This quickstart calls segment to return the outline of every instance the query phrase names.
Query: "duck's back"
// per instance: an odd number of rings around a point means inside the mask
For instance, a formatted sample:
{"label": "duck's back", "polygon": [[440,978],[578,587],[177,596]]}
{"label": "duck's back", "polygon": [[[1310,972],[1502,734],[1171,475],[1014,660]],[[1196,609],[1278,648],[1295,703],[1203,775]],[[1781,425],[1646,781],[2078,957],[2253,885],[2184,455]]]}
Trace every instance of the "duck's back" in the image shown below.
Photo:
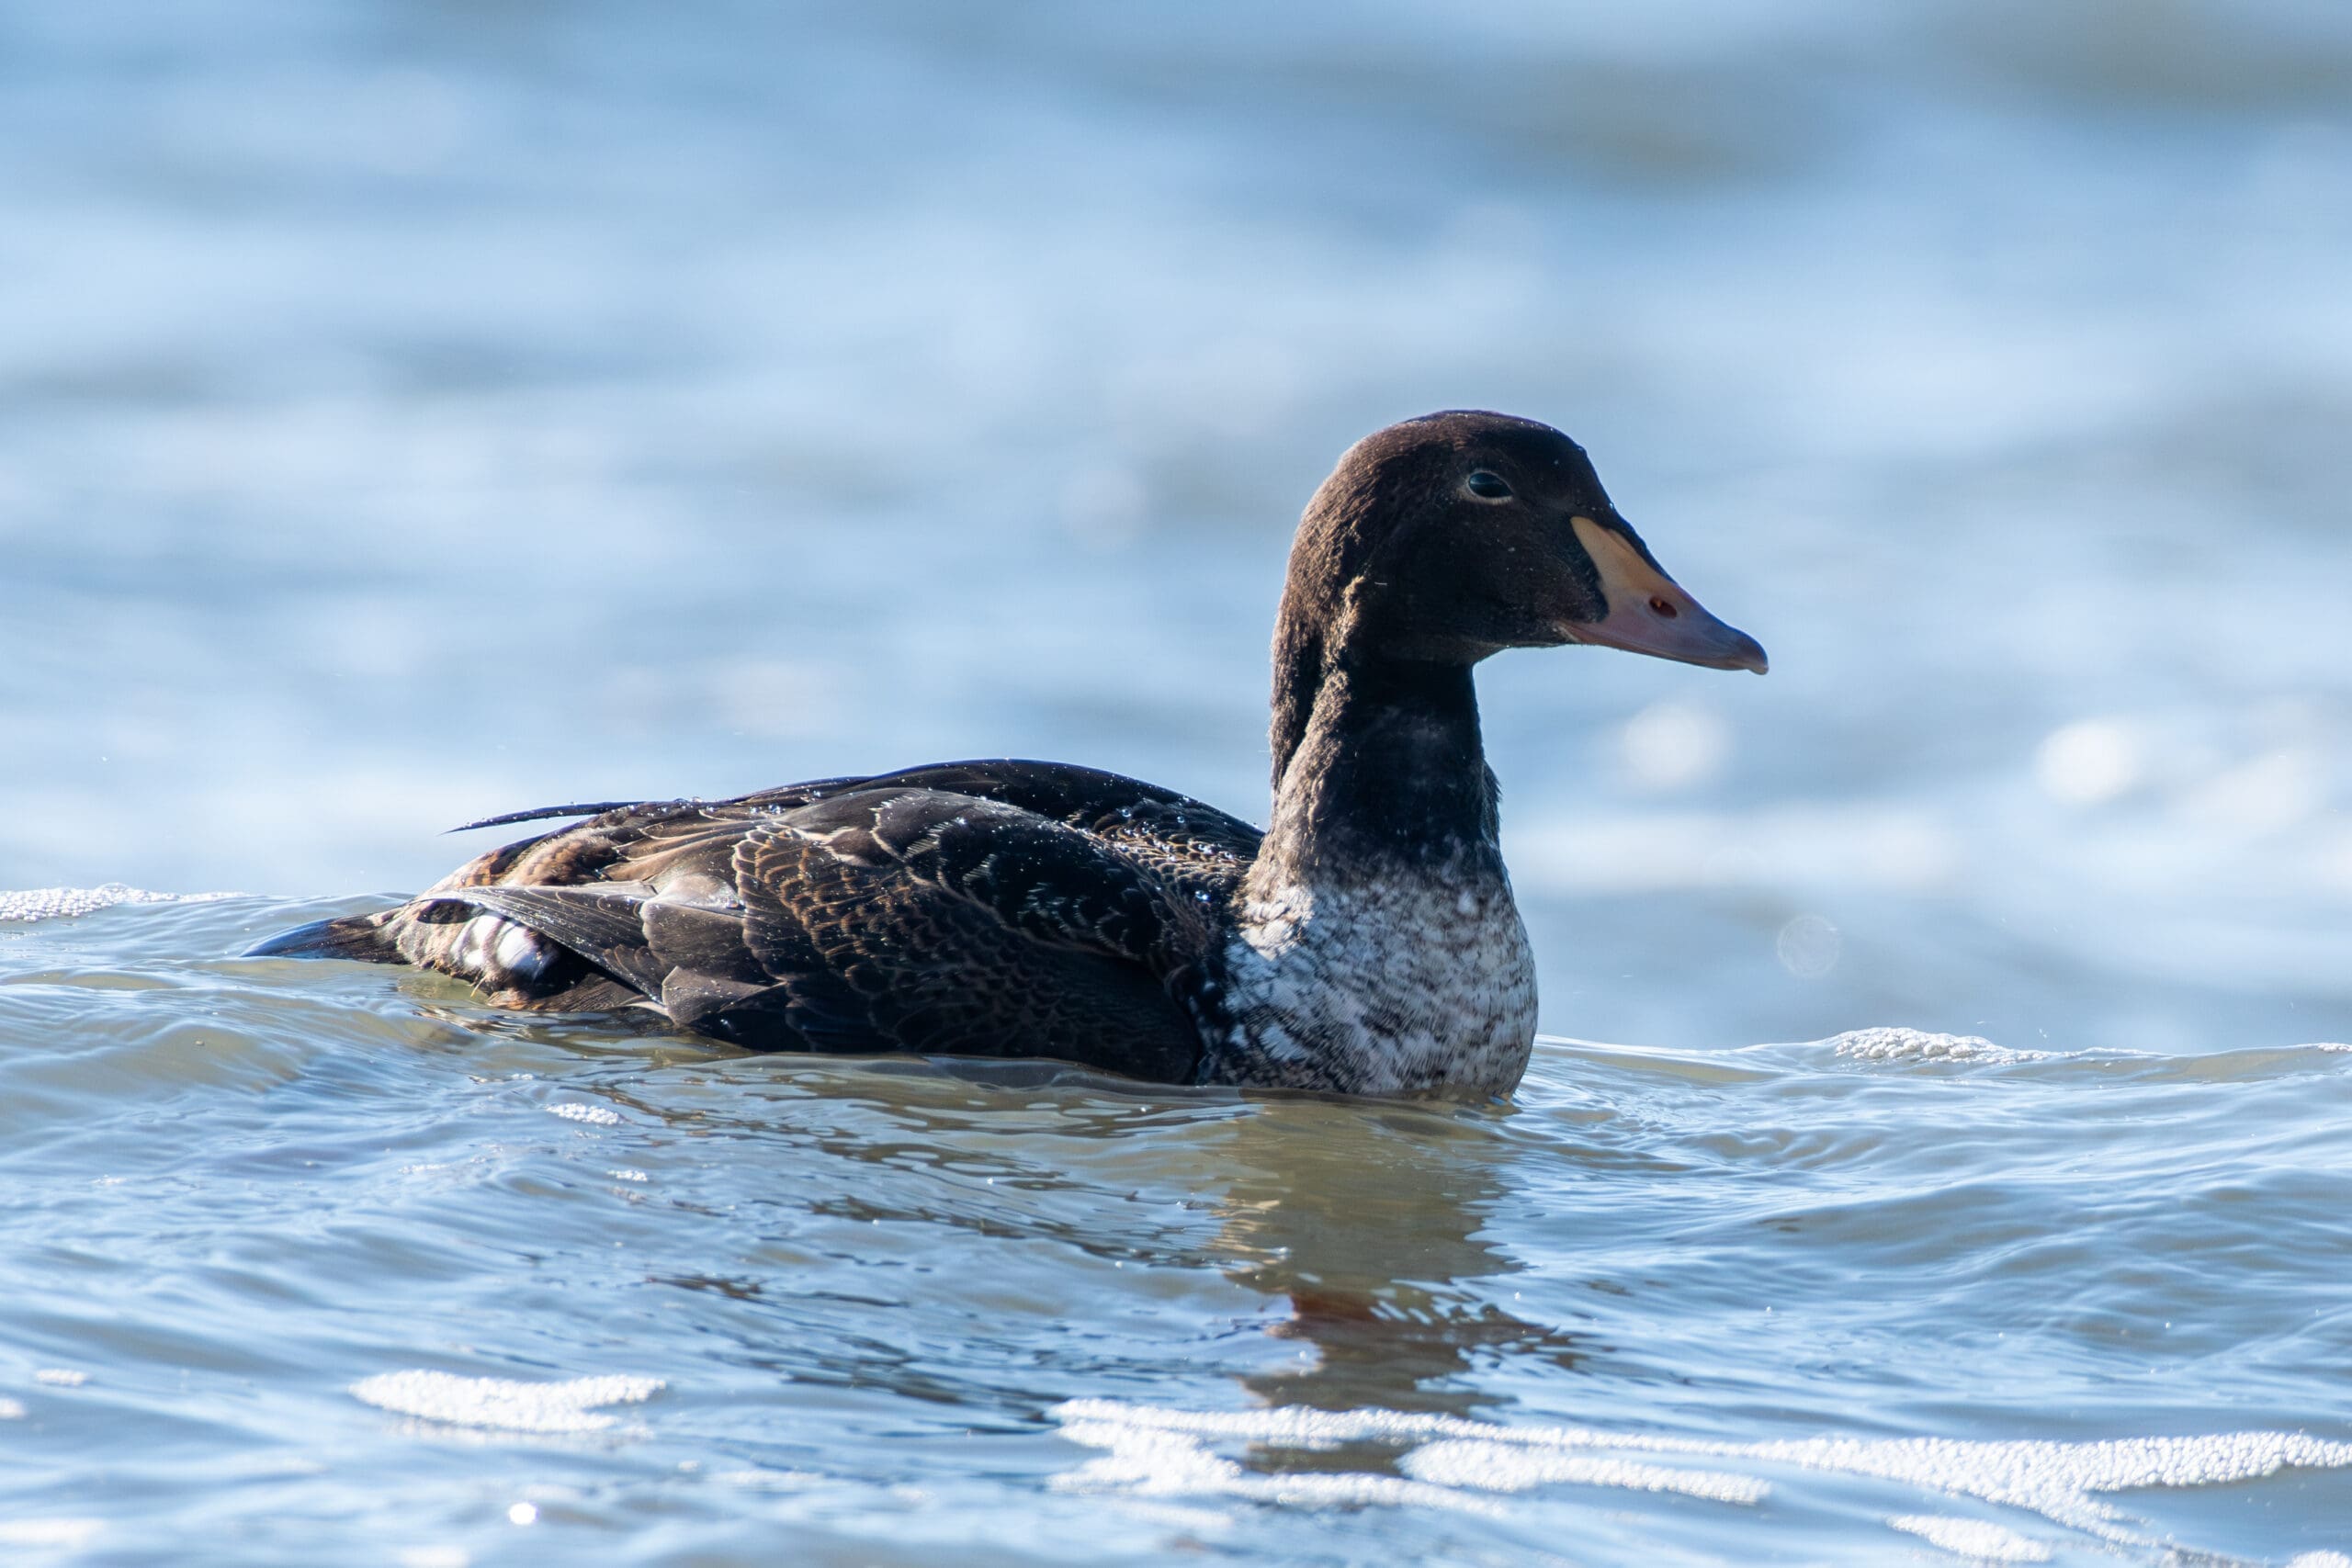
{"label": "duck's back", "polygon": [[675,801],[519,813],[492,824],[594,810],[586,820],[487,852],[401,908],[291,932],[259,950],[408,962],[472,981],[495,1006],[535,1010],[584,1010],[651,1004],[687,1028],[753,1048],[1057,1057],[1159,1081],[1191,1081],[1203,1050],[1195,989],[1201,966],[1230,922],[1233,896],[1259,845],[1259,830],[1211,807],[1120,775],[1059,764],[989,760],[795,784],[724,801]]}

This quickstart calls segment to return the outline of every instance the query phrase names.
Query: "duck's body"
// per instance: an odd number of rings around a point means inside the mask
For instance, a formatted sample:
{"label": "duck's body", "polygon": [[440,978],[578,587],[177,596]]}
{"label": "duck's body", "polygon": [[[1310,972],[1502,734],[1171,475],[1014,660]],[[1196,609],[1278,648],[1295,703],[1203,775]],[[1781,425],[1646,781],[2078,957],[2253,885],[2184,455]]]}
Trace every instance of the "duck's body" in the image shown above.
{"label": "duck's body", "polygon": [[1533,962],[1498,851],[1496,785],[1481,747],[1470,668],[1499,647],[1597,640],[1721,667],[1762,668],[1761,649],[1690,603],[1614,513],[1578,448],[1544,425],[1464,412],[1408,422],[1359,443],[1311,503],[1295,549],[1276,639],[1274,813],[1267,831],[1168,790],[1090,769],[1029,761],[972,761],[797,784],[721,802],[681,801],[524,813],[497,822],[592,812],[587,820],[485,854],[401,908],[292,931],[258,950],[409,962],[472,980],[493,1005],[540,1011],[653,1006],[687,1029],[756,1049],[1055,1057],[1156,1081],[1291,1087],[1355,1093],[1507,1092],[1523,1073],[1536,1025]]}

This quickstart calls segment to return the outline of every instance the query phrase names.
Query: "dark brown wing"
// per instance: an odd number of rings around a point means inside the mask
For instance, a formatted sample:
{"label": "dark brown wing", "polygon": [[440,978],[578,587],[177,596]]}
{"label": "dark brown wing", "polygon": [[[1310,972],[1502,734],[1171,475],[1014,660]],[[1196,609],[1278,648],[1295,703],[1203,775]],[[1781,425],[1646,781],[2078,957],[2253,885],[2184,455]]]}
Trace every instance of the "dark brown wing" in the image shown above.
{"label": "dark brown wing", "polygon": [[1230,895],[1257,852],[1261,835],[1258,829],[1217,808],[1178,793],[1122,775],[1065,764],[1008,760],[989,760],[930,765],[865,780],[860,788],[895,785],[966,795],[1014,806],[1090,833],[1120,854],[1148,867],[1191,893],[1206,892],[1218,901]]}
{"label": "dark brown wing", "polygon": [[1209,925],[1192,899],[1080,830],[1002,803],[926,789],[863,789],[801,807],[648,832],[610,870],[630,878],[561,886],[481,885],[439,896],[495,927],[512,953],[518,927],[660,1003],[681,1024],[752,1048],[1056,1057],[1162,1081],[1189,1081],[1198,1058],[1199,1039],[1177,994],[1209,942]]}
{"label": "dark brown wing", "polygon": [[[673,802],[628,807],[482,856],[400,910],[344,922],[403,959],[473,978],[498,1005],[546,1010],[656,1002],[682,1025],[757,1048],[1054,1056],[1164,1081],[1188,1079],[1200,1045],[1182,998],[1221,911],[1257,849],[1257,830],[1211,807],[1115,774],[1035,762],[958,762],[864,779],[826,780],[716,803]],[[325,949],[315,932],[295,932],[274,946],[279,952]]]}
{"label": "dark brown wing", "polygon": [[861,1047],[936,1054],[1057,1057],[1160,1081],[1190,1081],[1201,1044],[1182,996],[1211,939],[1212,925],[1192,898],[1080,830],[1011,805],[933,790],[888,788],[837,796],[756,828],[736,851],[737,887],[745,908],[746,940],[761,966],[778,978],[793,1032],[816,1034],[795,1021],[803,1008],[820,1014],[820,1028],[839,1029],[845,1015],[862,1015],[870,1043]]}

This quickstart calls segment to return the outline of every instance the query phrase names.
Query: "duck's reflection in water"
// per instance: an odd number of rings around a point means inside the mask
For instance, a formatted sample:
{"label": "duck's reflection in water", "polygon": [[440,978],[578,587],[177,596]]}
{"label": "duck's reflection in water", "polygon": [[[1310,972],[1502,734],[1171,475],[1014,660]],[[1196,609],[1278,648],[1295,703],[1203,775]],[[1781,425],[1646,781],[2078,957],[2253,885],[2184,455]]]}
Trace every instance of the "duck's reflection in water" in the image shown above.
{"label": "duck's reflection in water", "polygon": [[[1230,1277],[1288,1307],[1267,1331],[1301,1351],[1278,1368],[1243,1374],[1239,1382],[1263,1404],[1341,1411],[1374,1407],[1457,1416],[1489,1415],[1510,1396],[1482,1385],[1481,1371],[1505,1359],[1523,1367],[1531,1355],[1570,1369],[1578,1361],[1577,1336],[1519,1316],[1498,1302],[1498,1282],[1524,1266],[1482,1238],[1482,1227],[1505,1190],[1498,1172],[1512,1150],[1498,1126],[1507,1111],[1442,1105],[1391,1105],[1285,1098],[1233,1124],[1233,1178],[1225,1190],[1223,1244],[1234,1257]],[[1391,1457],[1375,1442],[1320,1450],[1261,1450],[1251,1461],[1265,1470],[1381,1470]]]}
{"label": "duck's reflection in water", "polygon": [[[1263,1301],[1238,1347],[1229,1338],[1210,1354],[1262,1405],[1491,1416],[1533,1364],[1575,1368],[1581,1337],[1515,1312],[1509,1280],[1525,1266],[1485,1237],[1492,1215],[1509,1201],[1509,1169],[1527,1154],[1505,1108],[1210,1090],[1145,1093],[1052,1065],[718,1056],[672,1064],[683,1069],[599,1077],[593,1095],[639,1126],[669,1129],[644,1147],[655,1158],[672,1136],[716,1142],[650,1190],[666,1213],[693,1213],[774,1268],[658,1270],[653,1280],[751,1308],[736,1322],[745,1360],[808,1385],[834,1383],[1020,1416],[1107,1388],[1082,1379],[993,1376],[985,1353],[940,1371],[937,1334],[982,1334],[982,1348],[1036,1354],[1027,1318],[975,1312],[961,1283],[975,1267],[1006,1267],[1003,1248],[1042,1238],[1085,1259],[1182,1272],[1213,1268]],[[1324,1450],[1261,1450],[1248,1461],[1271,1471],[1388,1471],[1395,1453],[1373,1442]],[[921,1272],[871,1256],[874,1224],[915,1228],[933,1238]],[[779,1190],[757,1199],[700,1190],[690,1171],[755,1165]],[[1057,1322],[1071,1300],[1107,1313],[1122,1299],[1054,1295],[1034,1311]],[[1091,1263],[1061,1287],[1057,1275],[1032,1276],[1034,1289],[1080,1291],[1101,1283]],[[618,1064],[642,1061],[643,1044],[617,1039],[587,1049]],[[1216,1342],[1223,1303],[1194,1347]],[[1103,1368],[1092,1348],[1073,1352],[1093,1374]],[[1158,1361],[1145,1371],[1180,1382],[1179,1369]],[[702,1239],[687,1252],[707,1257],[721,1241]],[[537,1030],[502,1021],[499,1038]],[[511,1039],[520,1066],[530,1039]]]}

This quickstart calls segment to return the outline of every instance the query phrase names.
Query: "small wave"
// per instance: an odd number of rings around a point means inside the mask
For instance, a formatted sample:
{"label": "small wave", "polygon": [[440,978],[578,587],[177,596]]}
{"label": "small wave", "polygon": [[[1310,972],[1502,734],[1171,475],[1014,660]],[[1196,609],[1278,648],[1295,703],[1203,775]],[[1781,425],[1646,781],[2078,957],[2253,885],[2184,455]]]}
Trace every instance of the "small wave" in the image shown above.
{"label": "small wave", "polygon": [[537,1433],[585,1433],[613,1428],[619,1418],[594,1409],[600,1405],[641,1403],[665,1385],[661,1379],[615,1374],[542,1383],[489,1378],[469,1378],[426,1369],[369,1376],[352,1385],[350,1392],[364,1403],[398,1414],[458,1427]]}
{"label": "small wave", "polygon": [[[1459,1417],[1373,1409],[1336,1413],[1298,1408],[1202,1413],[1091,1399],[1069,1402],[1052,1410],[1070,1440],[1109,1451],[1058,1480],[1064,1488],[1167,1495],[1222,1494],[1285,1502],[1437,1503],[1458,1508],[1474,1504],[1479,1494],[1515,1493],[1554,1482],[1672,1492],[1729,1503],[1753,1504],[1770,1494],[1770,1482],[1751,1472],[1668,1467],[1618,1457],[1636,1453],[1763,1464],[1885,1481],[2026,1511],[2119,1544],[2149,1545],[2100,1495],[2131,1490],[2192,1487],[2253,1480],[2289,1468],[2352,1470],[2352,1445],[2289,1432],[2257,1431],[2091,1441],[1825,1438],[1730,1443],[1563,1427],[1509,1427]],[[1281,1477],[1250,1472],[1207,1446],[1215,1440],[1327,1451],[1347,1442],[1378,1441],[1409,1450],[1395,1461],[1410,1482],[1384,1474],[1326,1472]],[[1890,1524],[1943,1545],[1928,1529],[1974,1531],[1973,1522],[1904,1515]],[[2001,1529],[2000,1537],[2037,1550],[2037,1544]]]}
{"label": "small wave", "polygon": [[2052,1054],[2002,1046],[1982,1037],[1946,1034],[1895,1026],[1879,1026],[1847,1032],[1817,1043],[1831,1046],[1838,1057],[1868,1062],[1959,1062],[1996,1066],[2047,1059]]}
{"label": "small wave", "polygon": [[18,890],[0,890],[0,921],[28,922],[79,916],[123,904],[210,902],[243,896],[233,892],[175,894],[139,889],[119,882],[87,888],[57,887]]}

